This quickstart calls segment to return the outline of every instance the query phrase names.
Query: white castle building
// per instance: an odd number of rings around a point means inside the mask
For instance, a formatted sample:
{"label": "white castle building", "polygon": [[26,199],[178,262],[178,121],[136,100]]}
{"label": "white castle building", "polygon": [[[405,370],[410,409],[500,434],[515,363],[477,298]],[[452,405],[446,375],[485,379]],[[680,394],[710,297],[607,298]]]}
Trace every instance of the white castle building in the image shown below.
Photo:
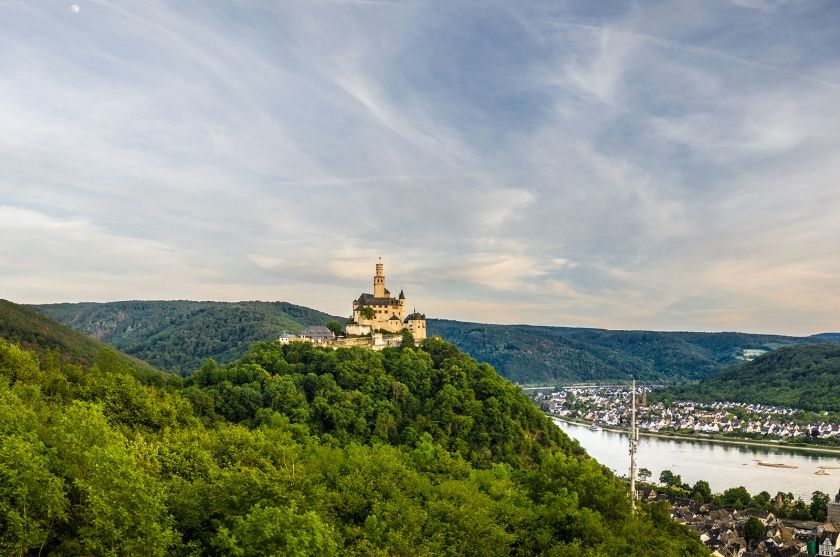
{"label": "white castle building", "polygon": [[376,265],[373,281],[373,293],[363,293],[352,302],[353,312],[353,322],[347,324],[346,329],[347,336],[361,336],[379,332],[398,334],[404,329],[409,331],[416,340],[426,339],[426,320],[425,315],[414,311],[408,315],[405,294],[401,291],[396,298],[391,296],[390,292],[385,286],[384,266],[380,258]]}

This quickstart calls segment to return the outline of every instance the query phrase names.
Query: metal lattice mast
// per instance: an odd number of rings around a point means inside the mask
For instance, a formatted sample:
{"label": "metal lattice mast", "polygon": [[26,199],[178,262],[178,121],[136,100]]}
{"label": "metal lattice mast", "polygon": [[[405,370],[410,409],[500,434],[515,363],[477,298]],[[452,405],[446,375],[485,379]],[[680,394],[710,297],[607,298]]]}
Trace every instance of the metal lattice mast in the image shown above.
{"label": "metal lattice mast", "polygon": [[632,383],[632,390],[631,397],[632,401],[631,406],[630,443],[630,500],[631,514],[635,513],[636,501],[636,491],[635,487],[636,475],[636,463],[637,441],[638,439],[636,423],[636,385],[634,379]]}

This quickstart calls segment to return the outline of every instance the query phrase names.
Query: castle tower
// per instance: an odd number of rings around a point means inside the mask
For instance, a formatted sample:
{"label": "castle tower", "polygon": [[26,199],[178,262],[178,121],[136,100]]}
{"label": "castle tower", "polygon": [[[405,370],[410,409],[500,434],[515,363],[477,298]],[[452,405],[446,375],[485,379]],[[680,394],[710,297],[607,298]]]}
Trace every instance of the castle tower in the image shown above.
{"label": "castle tower", "polygon": [[374,298],[386,298],[385,287],[385,282],[384,269],[383,264],[380,258],[376,264],[376,273],[374,277]]}

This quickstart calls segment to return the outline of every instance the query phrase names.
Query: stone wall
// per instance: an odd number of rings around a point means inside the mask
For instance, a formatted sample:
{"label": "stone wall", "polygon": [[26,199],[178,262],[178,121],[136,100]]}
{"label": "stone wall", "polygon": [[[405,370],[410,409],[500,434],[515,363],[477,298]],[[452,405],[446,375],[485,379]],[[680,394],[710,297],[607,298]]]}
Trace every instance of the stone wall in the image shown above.
{"label": "stone wall", "polygon": [[840,503],[830,502],[828,505],[828,521],[832,522],[840,529]]}

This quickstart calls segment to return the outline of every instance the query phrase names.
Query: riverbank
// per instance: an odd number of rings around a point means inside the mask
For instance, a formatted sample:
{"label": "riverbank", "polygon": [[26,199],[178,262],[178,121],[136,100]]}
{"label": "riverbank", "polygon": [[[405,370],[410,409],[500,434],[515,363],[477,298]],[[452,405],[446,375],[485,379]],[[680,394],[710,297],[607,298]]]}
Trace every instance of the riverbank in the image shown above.
{"label": "riverbank", "polygon": [[[772,494],[782,491],[809,501],[813,492],[836,493],[840,483],[840,473],[836,470],[829,470],[830,474],[820,475],[815,473],[822,466],[840,466],[840,454],[832,453],[806,452],[744,444],[736,445],[725,443],[699,442],[695,439],[672,439],[662,435],[640,437],[637,454],[637,470],[645,469],[651,472],[650,479],[657,479],[666,470],[680,476],[683,482],[692,485],[701,480],[708,482],[713,493],[723,493],[730,488],[742,486],[753,494],[765,491]],[[630,464],[627,434],[622,431],[590,431],[584,424],[554,419],[556,426],[578,442],[588,455],[620,476],[628,476]],[[759,466],[758,461],[788,464],[797,468],[783,468]]]}
{"label": "riverbank", "polygon": [[[745,445],[764,448],[781,448],[787,450],[806,453],[811,452],[840,456],[840,448],[809,446],[798,445],[781,442],[774,442],[758,441],[747,439],[737,439],[723,438],[719,436],[696,436],[685,434],[663,433],[639,430],[640,436],[679,440],[694,441],[726,445]],[[584,426],[590,426],[592,422],[547,414],[550,418],[569,423]],[[604,430],[619,433],[628,433],[628,429],[615,426],[604,426],[600,424],[596,424]]]}

